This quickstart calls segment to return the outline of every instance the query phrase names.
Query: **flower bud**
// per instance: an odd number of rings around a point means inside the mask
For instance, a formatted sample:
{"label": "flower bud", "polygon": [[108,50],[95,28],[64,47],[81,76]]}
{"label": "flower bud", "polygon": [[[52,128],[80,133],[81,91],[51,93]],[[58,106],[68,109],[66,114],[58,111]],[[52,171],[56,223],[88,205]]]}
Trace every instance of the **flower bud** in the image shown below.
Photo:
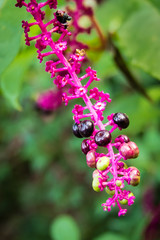
{"label": "flower bud", "polygon": [[94,150],[90,150],[87,154],[86,157],[86,161],[88,166],[92,168],[95,168],[96,166],[96,160],[95,151]]}
{"label": "flower bud", "polygon": [[98,161],[96,167],[97,165],[97,169],[102,171],[106,169],[109,165],[110,163],[110,159],[108,157],[104,156],[102,157],[100,157]]}
{"label": "flower bud", "polygon": [[130,167],[128,168],[130,181],[129,184],[133,186],[137,186],[140,182],[140,171],[135,167]]}
{"label": "flower bud", "polygon": [[139,153],[139,150],[137,146],[134,142],[127,142],[129,143],[124,143],[120,146],[119,151],[121,155],[127,159],[134,158],[138,157]]}
{"label": "flower bud", "polygon": [[98,176],[97,176],[93,178],[92,185],[93,190],[97,192],[100,192],[99,183],[100,185],[99,178]]}

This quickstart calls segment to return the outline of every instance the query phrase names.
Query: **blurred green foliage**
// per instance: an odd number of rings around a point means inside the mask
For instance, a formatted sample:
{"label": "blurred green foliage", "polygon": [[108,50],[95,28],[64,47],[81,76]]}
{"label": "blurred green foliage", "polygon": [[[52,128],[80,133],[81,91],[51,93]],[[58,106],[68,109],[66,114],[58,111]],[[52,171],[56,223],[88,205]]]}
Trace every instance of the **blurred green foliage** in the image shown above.
{"label": "blurred green foliage", "polygon": [[[128,161],[130,166],[134,165],[141,170],[141,184],[137,188],[129,187],[136,197],[135,205],[129,207],[126,217],[117,218],[117,208],[109,213],[103,212],[101,205],[107,198],[106,193],[95,193],[91,188],[92,170],[86,166],[85,157],[80,151],[81,140],[74,137],[71,130],[72,120],[72,109],[75,101],[66,107],[62,106],[50,116],[41,115],[36,111],[34,99],[37,93],[54,87],[49,75],[44,70],[44,63],[39,65],[33,45],[29,48],[24,45],[24,39],[20,25],[21,20],[29,18],[24,9],[18,9],[14,7],[14,1],[0,1],[0,83],[1,89],[0,116],[0,221],[1,239],[10,240],[73,240],[127,240],[159,240],[159,225],[154,220],[160,208],[160,150],[159,145],[160,133],[160,87],[159,83],[160,75],[160,55],[159,51],[160,37],[160,5],[159,0],[114,0],[102,1],[95,11],[97,18],[103,29],[105,34],[112,33],[114,42],[121,52],[129,67],[133,72],[152,99],[151,103],[133,89],[115,63],[112,52],[88,50],[92,65],[98,72],[102,82],[92,84],[111,95],[112,103],[108,104],[104,117],[113,112],[125,112],[130,118],[130,127],[122,132],[128,135],[130,139],[136,142],[140,150],[140,155],[138,159]],[[92,31],[91,36],[79,36],[82,40],[88,43],[91,47],[99,41],[96,33]],[[62,8],[66,1],[59,1]],[[113,137],[119,135],[118,130]]]}

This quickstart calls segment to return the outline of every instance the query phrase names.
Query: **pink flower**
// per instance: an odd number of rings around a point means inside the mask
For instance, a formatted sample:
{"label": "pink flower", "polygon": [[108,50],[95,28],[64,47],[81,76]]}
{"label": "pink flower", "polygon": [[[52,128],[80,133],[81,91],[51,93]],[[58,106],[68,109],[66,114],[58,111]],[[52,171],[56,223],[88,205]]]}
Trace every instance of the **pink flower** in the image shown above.
{"label": "pink flower", "polygon": [[53,78],[55,76],[56,70],[54,66],[55,65],[53,61],[51,60],[46,62],[46,66],[45,70],[50,73],[51,73],[51,78]]}
{"label": "pink flower", "polygon": [[100,100],[99,99],[101,95],[101,92],[97,89],[99,88],[94,87],[96,88],[94,88],[89,91],[92,98],[96,100]]}
{"label": "pink flower", "polygon": [[49,91],[46,91],[40,94],[37,100],[37,105],[40,109],[49,111],[53,111],[60,107],[62,103],[62,93],[59,91],[51,90],[47,90]]}
{"label": "pink flower", "polygon": [[26,21],[22,21],[22,28],[24,29],[24,33],[28,33],[30,30],[29,23]]}
{"label": "pink flower", "polygon": [[127,211],[127,209],[121,209],[118,214],[119,218],[121,215],[125,215]]}
{"label": "pink flower", "polygon": [[75,88],[75,92],[74,90],[75,95],[78,95],[80,97],[86,94],[87,93],[87,89],[85,87],[81,87],[79,88]]}
{"label": "pink flower", "polygon": [[15,6],[21,8],[22,7],[24,2],[26,1],[24,0],[17,0],[17,4],[16,2]]}
{"label": "pink flower", "polygon": [[57,43],[55,46],[56,49],[60,51],[65,51],[67,48],[67,42],[65,41],[63,42]]}
{"label": "pink flower", "polygon": [[89,76],[94,80],[96,81],[100,81],[99,77],[98,79],[97,76],[97,72],[96,71],[91,69],[91,67],[88,67],[86,70],[86,72],[88,75]]}
{"label": "pink flower", "polygon": [[83,107],[80,105],[76,104],[73,109],[72,112],[73,114],[78,115],[83,115],[83,113],[84,107]]}
{"label": "pink flower", "polygon": [[104,111],[106,106],[106,102],[97,101],[95,105],[93,106],[95,110],[97,110]]}
{"label": "pink flower", "polygon": [[68,100],[69,102],[67,94],[65,92],[63,93],[62,94],[62,101],[66,104],[64,105],[68,105]]}
{"label": "pink flower", "polygon": [[55,10],[57,7],[57,0],[49,0],[47,1],[50,8],[50,9],[54,8]]}
{"label": "pink flower", "polygon": [[59,75],[54,79],[54,84],[56,84],[59,89],[62,88],[68,83],[69,75],[63,76],[63,77]]}

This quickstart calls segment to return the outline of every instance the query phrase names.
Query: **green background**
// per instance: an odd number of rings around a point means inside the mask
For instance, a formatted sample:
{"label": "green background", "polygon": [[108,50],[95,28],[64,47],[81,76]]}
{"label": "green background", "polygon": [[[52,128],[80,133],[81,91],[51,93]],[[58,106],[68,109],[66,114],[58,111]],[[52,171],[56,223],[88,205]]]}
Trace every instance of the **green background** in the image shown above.
{"label": "green background", "polygon": [[[135,165],[141,172],[141,182],[139,186],[129,188],[136,196],[135,204],[128,208],[128,213],[123,217],[117,217],[117,207],[109,213],[103,211],[101,204],[107,200],[106,192],[97,193],[93,191],[91,186],[92,178],[92,170],[87,167],[84,154],[80,151],[81,139],[75,138],[72,134],[72,109],[76,101],[71,102],[67,107],[62,106],[50,116],[39,114],[35,109],[35,99],[37,94],[50,88],[55,88],[49,74],[44,71],[44,63],[39,64],[34,46],[28,47],[24,45],[24,38],[21,27],[21,20],[29,20],[29,14],[25,12],[25,8],[15,8],[13,0],[2,0],[0,4],[0,217],[0,238],[6,240],[86,240],[160,240],[160,226],[160,150],[159,146],[160,138],[160,126],[159,122],[160,116],[160,49],[160,0],[112,0],[104,1],[95,8],[95,15],[106,37],[111,34],[112,40],[121,53],[127,65],[152,101],[147,100],[137,89],[133,89],[120,69],[115,64],[112,52],[108,50],[100,51],[92,50],[93,46],[101,44],[94,29],[89,37],[85,34],[79,35],[79,40],[86,42],[91,48],[87,53],[91,66],[97,71],[102,80],[91,85],[111,94],[112,102],[107,107],[104,116],[116,112],[125,112],[129,116],[130,126],[122,132],[138,145],[140,152],[139,158],[127,161],[130,166]],[[59,1],[59,8],[64,8],[66,1]],[[120,134],[118,130],[114,133],[114,137]],[[33,30],[31,34],[37,34],[37,30]]]}

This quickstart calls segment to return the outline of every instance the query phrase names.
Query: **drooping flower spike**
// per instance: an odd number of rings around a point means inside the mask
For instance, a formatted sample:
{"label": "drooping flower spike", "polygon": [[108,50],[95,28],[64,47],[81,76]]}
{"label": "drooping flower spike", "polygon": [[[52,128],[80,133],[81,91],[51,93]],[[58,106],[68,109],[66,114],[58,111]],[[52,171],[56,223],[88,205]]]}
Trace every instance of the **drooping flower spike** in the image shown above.
{"label": "drooping flower spike", "polygon": [[[26,40],[26,44],[29,45],[31,41],[35,41],[35,47],[38,49],[37,52],[41,63],[46,56],[51,56],[56,55],[57,60],[52,60],[46,61],[46,72],[50,73],[53,80],[59,89],[68,89],[67,92],[63,92],[62,98],[66,106],[70,100],[80,98],[84,101],[82,105],[75,104],[73,111],[73,118],[75,122],[73,125],[73,134],[79,138],[85,138],[82,142],[81,148],[83,153],[86,155],[86,161],[88,166],[95,169],[93,173],[93,179],[92,186],[95,191],[99,192],[105,190],[109,197],[106,202],[102,204],[104,210],[109,211],[117,204],[119,209],[118,216],[124,215],[127,211],[127,208],[123,209],[121,205],[133,205],[135,197],[132,192],[124,190],[124,183],[126,182],[130,185],[135,186],[139,184],[140,180],[140,173],[138,169],[134,167],[127,167],[125,160],[138,157],[139,151],[137,145],[124,135],[120,135],[113,141],[111,133],[117,129],[121,130],[127,128],[129,124],[129,120],[127,115],[123,113],[114,113],[108,116],[105,120],[103,114],[106,107],[111,101],[109,94],[94,88],[88,91],[88,88],[93,81],[100,81],[97,75],[97,72],[90,67],[87,68],[85,74],[79,77],[82,62],[85,58],[85,51],[82,49],[78,49],[67,58],[65,57],[64,52],[67,48],[66,36],[70,36],[71,34],[68,30],[68,22],[72,19],[66,12],[59,10],[56,11],[52,20],[48,22],[45,22],[45,12],[40,9],[47,5],[52,9],[56,9],[57,5],[57,1],[51,0],[39,3],[35,0],[31,0],[27,3],[22,0],[17,0],[16,6],[20,7],[25,6],[27,11],[29,11],[35,20],[32,24],[24,21],[23,20],[22,25],[24,29]],[[30,28],[34,25],[39,26],[41,33],[36,36],[29,36]],[[51,36],[55,33],[59,33],[59,37],[58,41],[54,42]],[[107,153],[99,153],[97,150],[98,146],[107,149]],[[118,153],[114,153],[114,148],[118,149]],[[111,126],[109,130],[105,129],[109,126]],[[111,174],[112,178],[108,176]]]}

